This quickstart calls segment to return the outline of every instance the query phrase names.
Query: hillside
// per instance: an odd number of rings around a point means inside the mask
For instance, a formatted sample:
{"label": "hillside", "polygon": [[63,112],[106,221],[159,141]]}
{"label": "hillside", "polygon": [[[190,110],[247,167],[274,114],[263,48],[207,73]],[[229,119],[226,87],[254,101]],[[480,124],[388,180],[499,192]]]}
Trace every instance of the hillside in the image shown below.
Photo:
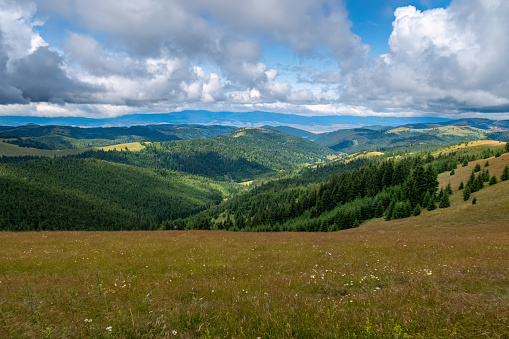
{"label": "hillside", "polygon": [[0,336],[7,338],[43,337],[102,338],[154,338],[173,337],[194,338],[344,338],[346,333],[350,338],[504,338],[509,336],[507,317],[509,313],[507,261],[509,257],[509,180],[476,192],[479,202],[474,206],[469,202],[424,213],[416,217],[387,221],[376,219],[353,229],[331,233],[251,233],[218,231],[88,232],[0,232],[0,302],[1,308]]}
{"label": "hillside", "polygon": [[0,164],[0,229],[5,230],[94,230],[147,229],[164,221],[190,216],[211,204],[216,204],[238,188],[226,184],[222,184],[203,178],[165,170],[154,171],[90,159],[81,160],[56,158],[52,159],[25,162],[18,164]]}
{"label": "hillside", "polygon": [[185,141],[176,141],[147,144],[145,148],[137,152],[105,152],[89,151],[79,156],[100,159],[143,167],[171,169],[221,180],[247,181],[266,173],[288,170],[294,170],[307,165],[313,165],[326,162],[336,154],[329,149],[305,139],[268,130],[247,128],[237,130],[226,135],[213,138]]}
{"label": "hillside", "polygon": [[366,150],[393,151],[410,149],[414,150],[427,149],[444,146],[448,144],[464,141],[490,139],[506,141],[508,132],[504,132],[509,128],[509,121],[498,121],[486,119],[462,119],[442,122],[410,124],[389,128],[382,128],[377,130],[368,128],[345,129],[327,133],[318,134],[313,140],[318,143],[340,152],[353,153]]}
{"label": "hillside", "polygon": [[8,126],[0,126],[0,136],[7,138],[17,138],[9,141],[20,146],[52,150],[59,150],[107,146],[124,143],[137,142],[165,141],[178,140],[188,140],[214,137],[220,135],[230,132],[235,129],[227,126],[179,125],[161,124],[163,125],[153,125],[122,127],[107,127],[85,128],[69,126],[47,125],[27,125],[14,127]]}

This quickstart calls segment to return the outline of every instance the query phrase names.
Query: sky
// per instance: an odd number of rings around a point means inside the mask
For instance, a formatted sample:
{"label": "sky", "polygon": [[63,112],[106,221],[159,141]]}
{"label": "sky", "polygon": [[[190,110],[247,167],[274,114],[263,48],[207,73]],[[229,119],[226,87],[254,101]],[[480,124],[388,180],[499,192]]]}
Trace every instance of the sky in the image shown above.
{"label": "sky", "polygon": [[113,117],[134,113],[156,113],[189,110],[229,111],[234,112],[263,111],[313,116],[321,115],[479,117],[509,120],[509,0],[499,0],[162,0],[0,0],[0,116],[79,116],[95,118]]}

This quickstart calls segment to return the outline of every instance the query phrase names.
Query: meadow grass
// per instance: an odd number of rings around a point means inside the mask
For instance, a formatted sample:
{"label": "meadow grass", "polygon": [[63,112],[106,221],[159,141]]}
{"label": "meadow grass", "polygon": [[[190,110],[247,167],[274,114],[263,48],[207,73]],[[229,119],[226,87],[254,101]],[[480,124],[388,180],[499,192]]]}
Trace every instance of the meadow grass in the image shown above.
{"label": "meadow grass", "polygon": [[[500,338],[509,336],[509,276],[508,272],[509,240],[507,181],[475,192],[480,203],[459,202],[450,208],[427,212],[418,217],[391,221],[373,220],[356,229],[331,233],[241,233],[210,231],[0,233],[0,338],[59,338],[159,338],[164,337],[187,338],[378,338],[484,337]],[[496,207],[489,197],[494,195],[498,197]]]}
{"label": "meadow grass", "polygon": [[[509,338],[509,194],[509,180],[472,193],[479,202],[464,201],[454,185],[450,208],[423,212],[420,216],[386,222],[381,219],[372,220],[355,229],[331,233],[240,233],[217,231],[93,232],[56,232],[0,233],[0,338],[359,338]],[[475,161],[467,167],[458,167],[454,176],[444,173],[438,178],[442,187],[452,178],[467,181]],[[491,172],[498,176],[509,155],[489,159]]]}
{"label": "meadow grass", "polygon": [[111,150],[122,151],[126,149],[126,148],[130,151],[139,151],[145,148],[144,144],[151,143],[149,142],[144,142],[143,144],[140,142],[132,142],[130,143],[116,144],[114,145],[101,147],[97,147],[94,149],[100,150],[107,151]]}

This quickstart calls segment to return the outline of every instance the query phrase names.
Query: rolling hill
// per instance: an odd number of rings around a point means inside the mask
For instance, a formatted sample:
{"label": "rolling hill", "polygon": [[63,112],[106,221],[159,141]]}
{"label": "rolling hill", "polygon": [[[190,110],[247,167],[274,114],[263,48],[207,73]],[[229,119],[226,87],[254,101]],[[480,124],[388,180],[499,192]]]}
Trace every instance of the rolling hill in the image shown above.
{"label": "rolling hill", "polygon": [[335,156],[335,152],[308,140],[290,135],[263,129],[246,128],[233,131],[228,134],[209,139],[185,140],[146,144],[145,148],[138,152],[123,152],[113,151],[107,152],[89,151],[77,156],[95,158],[143,167],[171,169],[221,180],[248,181],[262,174],[286,170],[294,170],[304,166],[325,163]]}
{"label": "rolling hill", "polygon": [[218,183],[204,178],[166,170],[155,171],[92,159],[68,159],[57,158],[33,161],[28,161],[18,164],[0,164],[0,230],[121,230],[148,229],[153,225],[159,225],[162,221],[186,217],[222,200],[238,188],[231,185]]}
{"label": "rolling hill", "polygon": [[339,152],[352,153],[366,150],[387,151],[410,149],[416,150],[421,149],[428,149],[462,141],[479,140],[490,138],[496,140],[505,140],[508,132],[504,132],[509,128],[509,121],[497,121],[486,119],[462,119],[451,121],[428,123],[409,124],[391,128],[381,128],[375,129],[369,128],[344,129],[327,133],[317,134],[313,141]]}

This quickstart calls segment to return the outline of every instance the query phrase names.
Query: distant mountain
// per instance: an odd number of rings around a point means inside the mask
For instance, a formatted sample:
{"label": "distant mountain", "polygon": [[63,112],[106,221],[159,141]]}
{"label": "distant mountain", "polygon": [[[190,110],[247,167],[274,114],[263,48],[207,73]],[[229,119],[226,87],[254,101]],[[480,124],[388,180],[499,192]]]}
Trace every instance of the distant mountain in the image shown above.
{"label": "distant mountain", "polygon": [[314,141],[322,145],[329,147],[334,150],[347,153],[351,153],[366,150],[395,150],[399,148],[407,149],[411,147],[416,148],[426,148],[444,145],[467,140],[476,140],[489,138],[505,141],[509,133],[504,131],[509,129],[509,121],[497,121],[486,119],[460,119],[441,122],[408,124],[393,128],[384,128],[376,129],[366,128],[344,129],[327,133],[317,134]]}
{"label": "distant mountain", "polygon": [[96,127],[88,128],[69,126],[47,125],[39,125],[30,124],[26,125],[13,127],[9,126],[0,126],[0,138],[20,138],[20,140],[10,141],[21,146],[38,148],[43,149],[69,149],[95,146],[97,147],[129,142],[152,142],[178,140],[187,140],[209,138],[224,134],[233,131],[235,127],[212,125],[208,126],[198,125],[180,125],[170,124],[148,125],[144,126],[140,125],[125,127]]}
{"label": "distant mountain", "polygon": [[0,117],[0,125],[18,126],[33,123],[41,125],[81,126],[86,127],[119,126],[162,124],[191,124],[214,125],[224,125],[240,127],[260,127],[264,125],[278,126],[283,125],[312,130],[318,127],[329,127],[329,130],[341,127],[358,127],[372,125],[395,126],[411,123],[427,123],[448,121],[450,119],[430,117],[389,117],[369,116],[365,117],[355,116],[312,116],[254,111],[255,112],[214,112],[199,110],[153,114],[133,114],[110,118],[98,119],[75,117],[59,117],[51,118],[47,117],[9,116]]}

